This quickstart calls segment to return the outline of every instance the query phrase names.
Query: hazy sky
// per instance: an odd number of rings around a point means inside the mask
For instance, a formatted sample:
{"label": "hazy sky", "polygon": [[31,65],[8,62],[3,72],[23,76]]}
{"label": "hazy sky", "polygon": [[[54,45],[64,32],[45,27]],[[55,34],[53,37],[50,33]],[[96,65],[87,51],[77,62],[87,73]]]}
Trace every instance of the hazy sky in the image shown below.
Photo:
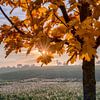
{"label": "hazy sky", "polygon": [[[27,50],[23,49],[22,53],[17,54],[13,53],[9,55],[5,60],[4,56],[5,58],[5,51],[3,47],[3,43],[1,46],[0,44],[0,67],[7,66],[15,66],[15,65],[20,63],[23,64],[35,64],[33,63],[37,64],[36,61],[36,59],[38,56],[39,55],[37,50],[33,50],[35,51],[30,54],[31,55],[26,56],[26,51]],[[60,57],[56,55],[55,54],[55,58],[52,63],[48,64],[51,65],[55,65],[56,64],[56,60],[61,61],[62,62],[67,61],[68,57],[65,53],[64,55]],[[22,19],[25,17],[23,11],[22,13],[20,9],[16,9],[12,14],[13,15],[17,15]],[[9,23],[2,14],[0,11],[0,25],[5,24],[3,23],[8,23],[9,25]],[[10,7],[3,7],[4,10],[8,16],[10,16],[12,15],[9,15]],[[82,62],[78,61],[74,64],[82,64],[80,63]],[[100,47],[98,50],[100,56]]]}

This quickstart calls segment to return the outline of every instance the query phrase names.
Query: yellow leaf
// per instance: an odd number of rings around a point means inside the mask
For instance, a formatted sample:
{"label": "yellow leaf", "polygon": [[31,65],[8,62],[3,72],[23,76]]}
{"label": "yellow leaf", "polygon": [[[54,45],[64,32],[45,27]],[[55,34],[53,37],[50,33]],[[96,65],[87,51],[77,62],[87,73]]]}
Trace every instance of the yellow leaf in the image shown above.
{"label": "yellow leaf", "polygon": [[82,51],[80,55],[80,58],[83,59],[85,58],[85,60],[89,61],[93,58],[92,57],[96,55],[96,51],[95,48],[94,48],[89,45],[83,45],[83,47]]}
{"label": "yellow leaf", "polygon": [[[76,8],[76,7],[80,4],[76,2],[77,3],[72,4],[74,5],[70,5],[72,6],[68,9],[68,13],[69,12]],[[73,1],[75,2],[75,0]]]}
{"label": "yellow leaf", "polygon": [[37,62],[42,62],[42,63],[47,65],[47,64],[51,62],[53,57],[52,55],[43,55],[41,56],[40,56],[37,58]]}

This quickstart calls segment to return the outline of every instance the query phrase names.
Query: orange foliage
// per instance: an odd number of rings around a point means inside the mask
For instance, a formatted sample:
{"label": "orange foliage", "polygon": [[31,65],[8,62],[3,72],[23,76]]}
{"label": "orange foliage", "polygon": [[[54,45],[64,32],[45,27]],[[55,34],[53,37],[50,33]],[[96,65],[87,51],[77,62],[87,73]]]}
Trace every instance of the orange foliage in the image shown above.
{"label": "orange foliage", "polygon": [[[29,54],[33,47],[38,48],[38,50],[42,52],[45,48],[48,53],[41,55],[40,56],[36,61],[41,62],[47,64],[51,61],[52,61],[53,55],[56,53],[60,55],[62,55],[65,51],[70,57],[68,61],[72,63],[74,63],[75,62],[78,56],[81,60],[85,58],[85,60],[90,61],[92,57],[92,56],[96,56],[96,49],[98,48],[95,48],[97,44],[96,43],[97,38],[100,38],[100,21],[98,20],[100,16],[100,0],[84,0],[84,2],[88,2],[90,6],[90,10],[92,11],[92,15],[88,17],[82,22],[80,20],[80,13],[77,6],[81,6],[81,2],[77,2],[77,0],[68,0],[70,5],[69,7],[66,5],[65,0],[1,0],[0,2],[0,6],[5,4],[11,6],[14,12],[15,7],[16,8],[21,7],[23,12],[25,12],[26,16],[24,20],[20,20],[17,15],[10,18],[8,18],[12,21],[11,25],[4,25],[0,26],[0,42],[3,42],[5,46],[6,52],[6,57],[13,51],[17,52],[21,52],[21,48],[25,47],[26,48],[28,49],[26,54]],[[61,10],[59,10],[61,6],[65,7],[67,15],[68,13],[70,20],[70,21],[66,23],[66,22],[63,15]],[[79,41],[80,38],[80,40],[84,42]],[[78,40],[77,37],[79,38]]]}

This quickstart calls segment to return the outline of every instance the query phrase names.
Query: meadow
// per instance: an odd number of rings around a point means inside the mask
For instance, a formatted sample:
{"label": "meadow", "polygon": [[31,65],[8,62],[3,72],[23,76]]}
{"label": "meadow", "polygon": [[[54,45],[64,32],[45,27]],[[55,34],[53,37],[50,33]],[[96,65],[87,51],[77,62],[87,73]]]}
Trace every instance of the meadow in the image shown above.
{"label": "meadow", "polygon": [[[36,82],[36,79],[31,79],[33,80],[28,80],[24,82],[25,81],[21,82],[11,82],[7,84],[4,85],[4,84],[0,86],[0,100],[83,100],[82,89],[82,83],[80,82],[61,82],[59,79],[59,82],[58,82],[51,80],[47,81],[49,80],[40,80],[40,82],[38,78]],[[100,84],[98,81],[97,86],[97,100],[100,100]]]}
{"label": "meadow", "polygon": [[[74,67],[58,67],[50,68],[52,67],[46,68],[48,67],[41,68],[39,67],[31,69],[27,68],[28,69],[21,69],[9,72],[0,73],[0,81],[1,79],[0,86],[0,100],[83,100],[82,82],[82,72],[81,68],[72,66]],[[100,79],[99,77],[100,73],[100,68],[98,67],[96,67],[96,71],[97,87],[97,100],[100,100]]]}

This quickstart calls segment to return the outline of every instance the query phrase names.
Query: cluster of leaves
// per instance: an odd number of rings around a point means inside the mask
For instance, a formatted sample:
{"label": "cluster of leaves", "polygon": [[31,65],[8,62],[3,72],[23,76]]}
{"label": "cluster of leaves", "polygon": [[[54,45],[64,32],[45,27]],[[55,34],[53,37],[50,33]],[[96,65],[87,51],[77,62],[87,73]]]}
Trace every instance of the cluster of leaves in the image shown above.
{"label": "cluster of leaves", "polygon": [[[22,11],[24,11],[26,15],[25,19],[21,20],[16,16],[9,18],[11,25],[4,25],[0,26],[0,42],[2,42],[5,44],[6,54],[6,58],[14,49],[16,53],[21,51],[21,48],[25,47],[26,49],[27,47],[27,54],[31,53],[32,48],[38,48],[38,49],[41,53],[40,57],[36,61],[41,62],[47,64],[51,61],[55,53],[61,55],[64,53],[68,53],[70,57],[68,61],[69,62],[70,60],[72,64],[78,57],[81,59],[86,59],[84,60],[90,61],[93,56],[96,56],[96,51],[97,47],[100,43],[96,40],[100,40],[100,21],[98,20],[100,15],[100,0],[78,0],[80,1],[74,0],[68,0],[68,3],[66,3],[66,0],[0,0],[0,5],[6,5],[4,4],[11,6],[12,8],[11,13],[16,8],[22,8]],[[83,21],[80,20],[81,13],[79,9],[85,3],[89,3],[89,9],[91,10],[92,14],[89,16]],[[68,15],[69,19],[64,18],[64,8],[65,10],[65,14]],[[42,52],[45,51],[45,53]]]}

